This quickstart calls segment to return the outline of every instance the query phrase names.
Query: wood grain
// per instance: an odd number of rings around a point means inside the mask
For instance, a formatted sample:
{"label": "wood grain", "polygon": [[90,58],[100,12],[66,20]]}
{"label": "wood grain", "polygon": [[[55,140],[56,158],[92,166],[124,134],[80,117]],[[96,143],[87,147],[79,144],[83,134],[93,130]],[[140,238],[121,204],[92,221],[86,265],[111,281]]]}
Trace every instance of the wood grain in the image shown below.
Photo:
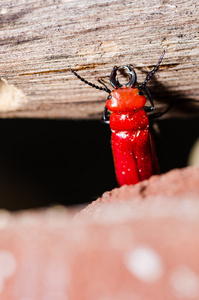
{"label": "wood grain", "polygon": [[[105,92],[96,90],[84,84],[68,71],[70,66],[86,79],[96,84],[99,77],[108,76],[115,65],[132,64],[136,70],[139,83],[144,80],[148,71],[156,64],[163,50],[166,49],[166,55],[159,70],[154,77],[149,86],[156,102],[157,110],[167,106],[173,99],[199,100],[199,70],[198,66],[199,58],[199,49],[198,0],[151,0],[135,1],[125,0],[121,1],[113,0],[61,0],[55,1],[25,0],[10,1],[0,0],[0,62],[1,70],[0,77],[23,92],[27,101],[16,108],[2,111],[0,101],[0,117],[83,118],[100,118],[107,96]],[[199,115],[198,106],[189,102],[190,107],[194,106],[195,115]],[[186,109],[185,114],[190,116],[193,112]],[[175,116],[182,107],[178,105]]]}

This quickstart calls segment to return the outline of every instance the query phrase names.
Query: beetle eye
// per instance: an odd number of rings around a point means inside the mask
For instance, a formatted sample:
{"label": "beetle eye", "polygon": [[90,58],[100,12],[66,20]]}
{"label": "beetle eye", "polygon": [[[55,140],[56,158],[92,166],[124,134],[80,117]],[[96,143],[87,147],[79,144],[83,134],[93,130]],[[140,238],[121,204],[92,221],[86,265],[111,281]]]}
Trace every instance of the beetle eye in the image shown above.
{"label": "beetle eye", "polygon": [[143,92],[141,91],[138,92],[139,95],[143,95]]}
{"label": "beetle eye", "polygon": [[113,97],[110,95],[108,95],[107,100],[111,99]]}

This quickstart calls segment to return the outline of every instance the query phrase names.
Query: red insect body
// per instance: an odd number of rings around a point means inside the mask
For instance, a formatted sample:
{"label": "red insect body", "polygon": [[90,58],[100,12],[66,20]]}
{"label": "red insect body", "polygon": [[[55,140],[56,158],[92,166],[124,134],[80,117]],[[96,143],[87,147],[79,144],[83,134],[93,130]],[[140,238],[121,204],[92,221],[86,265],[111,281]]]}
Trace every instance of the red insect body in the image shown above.
{"label": "red insect body", "polygon": [[[125,184],[130,185],[149,178],[151,175],[159,173],[159,168],[156,155],[154,142],[149,127],[149,120],[146,112],[151,112],[154,108],[153,100],[149,91],[146,85],[148,82],[158,69],[166,51],[164,50],[156,66],[147,74],[146,78],[142,84],[138,85],[138,88],[135,87],[136,81],[136,72],[129,66],[114,67],[110,75],[110,82],[114,89],[112,92],[102,81],[98,81],[104,85],[102,86],[98,86],[86,80],[80,76],[74,71],[70,69],[70,71],[82,81],[94,88],[105,91],[109,94],[103,116],[104,123],[110,123],[110,127],[112,132],[112,148],[117,180],[120,186]],[[118,68],[119,70],[121,68],[127,70],[129,78],[128,84],[122,86],[116,77]],[[142,90],[144,90],[151,105],[149,106],[145,106],[146,100],[145,96],[141,95]],[[157,114],[153,114],[153,117],[162,116],[165,112]],[[111,112],[110,118],[108,117],[107,112]]]}
{"label": "red insect body", "polygon": [[147,99],[142,95],[139,95],[139,90],[134,87],[129,87],[123,86],[123,87],[116,89],[111,92],[111,97],[107,100],[106,105],[107,109],[112,112],[110,116],[110,127],[112,132],[112,136],[111,140],[117,180],[120,186],[125,184],[129,185],[138,183],[140,181],[147,179],[152,175],[158,173],[159,169],[153,139],[149,129],[149,122],[147,114],[143,109]]}

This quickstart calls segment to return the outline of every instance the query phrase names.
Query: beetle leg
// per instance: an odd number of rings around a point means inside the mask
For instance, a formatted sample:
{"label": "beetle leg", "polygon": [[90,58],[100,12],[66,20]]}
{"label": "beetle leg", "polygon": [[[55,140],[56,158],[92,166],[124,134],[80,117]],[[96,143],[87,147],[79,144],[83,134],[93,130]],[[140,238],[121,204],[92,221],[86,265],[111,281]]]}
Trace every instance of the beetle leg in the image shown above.
{"label": "beetle leg", "polygon": [[151,110],[155,109],[154,108],[154,103],[151,95],[146,85],[144,85],[144,88],[146,92],[148,98],[151,104],[152,109]]}
{"label": "beetle leg", "polygon": [[154,103],[151,95],[146,85],[142,85],[144,86],[137,87],[141,90],[143,87],[147,95],[147,97],[151,104],[151,106],[144,106],[144,107],[143,109],[147,112],[152,112],[150,111],[154,110]]}
{"label": "beetle leg", "polygon": [[198,100],[190,99],[191,100],[187,99],[179,99],[172,101],[164,111],[160,112],[156,112],[149,115],[148,114],[149,119],[153,119],[161,117],[167,113],[171,108],[177,104],[181,103],[185,101],[185,102],[189,101],[187,102],[193,102],[198,103]]}
{"label": "beetle leg", "polygon": [[103,85],[106,89],[107,91],[111,92],[107,86],[106,85],[102,78],[98,78],[98,82]]}
{"label": "beetle leg", "polygon": [[160,113],[162,112],[159,112],[148,115],[149,120],[161,117],[162,116],[168,111],[166,110],[167,111]]}
{"label": "beetle leg", "polygon": [[149,106],[144,106],[143,108],[145,112],[151,112],[154,108],[155,107]]}
{"label": "beetle leg", "polygon": [[109,124],[109,120],[108,111],[107,107],[105,106],[103,113],[103,118],[102,118],[104,123],[107,124]]}

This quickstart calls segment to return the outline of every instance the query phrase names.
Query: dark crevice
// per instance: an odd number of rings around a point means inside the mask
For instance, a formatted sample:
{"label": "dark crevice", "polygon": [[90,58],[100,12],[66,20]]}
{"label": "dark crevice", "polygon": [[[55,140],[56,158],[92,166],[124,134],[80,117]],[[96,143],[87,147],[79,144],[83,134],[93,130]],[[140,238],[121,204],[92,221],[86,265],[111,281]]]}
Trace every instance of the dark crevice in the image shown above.
{"label": "dark crevice", "polygon": [[144,199],[146,196],[147,192],[147,188],[146,184],[142,184],[140,188],[140,194]]}
{"label": "dark crevice", "polygon": [[[103,124],[99,121],[78,121],[56,120],[22,119],[0,119],[0,134],[1,138],[0,147],[0,208],[6,208],[12,210],[47,206],[56,204],[69,205],[85,203],[89,203],[102,195],[105,191],[109,191],[117,186],[114,170],[110,141],[111,135],[109,126]],[[181,168],[186,166],[188,156],[191,148],[198,135],[199,119],[171,119],[169,120],[159,121],[159,130],[155,135],[156,150],[162,174],[174,168]],[[141,184],[140,193],[144,199],[147,195],[147,191],[145,183]]]}

